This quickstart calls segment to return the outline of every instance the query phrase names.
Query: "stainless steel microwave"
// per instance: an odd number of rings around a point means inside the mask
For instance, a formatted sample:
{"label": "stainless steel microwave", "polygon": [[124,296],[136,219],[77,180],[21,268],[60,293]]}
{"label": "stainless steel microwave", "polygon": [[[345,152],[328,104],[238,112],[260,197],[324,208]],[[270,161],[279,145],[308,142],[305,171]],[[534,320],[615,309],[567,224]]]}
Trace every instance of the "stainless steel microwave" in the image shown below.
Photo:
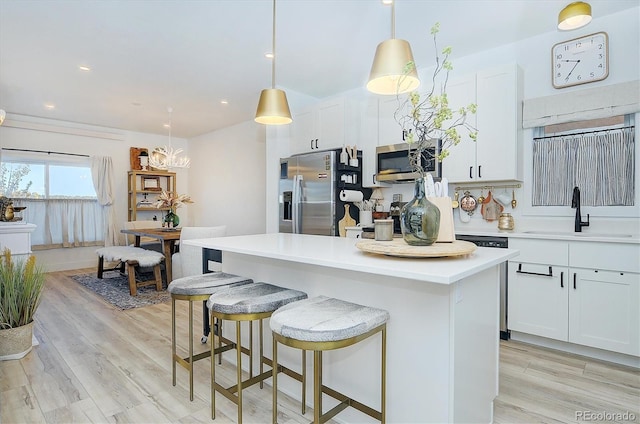
{"label": "stainless steel microwave", "polygon": [[[410,143],[402,143],[393,145],[381,146],[376,147],[377,169],[376,180],[380,182],[397,183],[413,181],[420,174],[413,172],[409,162],[409,152],[415,149]],[[431,173],[435,180],[442,177],[442,164],[437,158],[441,148],[441,140],[433,139],[430,148],[423,152],[421,159],[421,163],[424,170]]]}

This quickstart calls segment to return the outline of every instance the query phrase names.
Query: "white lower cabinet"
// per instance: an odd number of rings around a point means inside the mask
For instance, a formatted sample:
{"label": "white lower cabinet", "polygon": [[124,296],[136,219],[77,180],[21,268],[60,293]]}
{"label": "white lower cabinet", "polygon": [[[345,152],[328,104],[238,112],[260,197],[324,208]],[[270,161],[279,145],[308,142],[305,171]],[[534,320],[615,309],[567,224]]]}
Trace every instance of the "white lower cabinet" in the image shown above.
{"label": "white lower cabinet", "polygon": [[640,355],[640,326],[639,305],[640,301],[639,280],[639,274],[578,268],[571,270],[571,282],[569,290],[569,329],[568,340],[573,343],[595,347],[636,356]]}
{"label": "white lower cabinet", "polygon": [[569,323],[568,319],[569,309],[567,284],[568,268],[510,261],[509,265],[508,288],[508,322],[509,329],[526,333],[559,340],[567,340]]}
{"label": "white lower cabinet", "polygon": [[[508,300],[508,325],[510,330],[640,357],[640,274],[632,272],[637,260],[639,246],[632,245],[606,245],[591,243],[539,240],[511,239],[510,246],[521,251],[518,261],[509,261]],[[593,260],[589,268],[576,267],[571,265],[582,265],[586,256]],[[613,260],[606,259],[611,249],[618,254]],[[612,271],[612,264],[622,267]],[[624,261],[628,266],[620,265]]]}

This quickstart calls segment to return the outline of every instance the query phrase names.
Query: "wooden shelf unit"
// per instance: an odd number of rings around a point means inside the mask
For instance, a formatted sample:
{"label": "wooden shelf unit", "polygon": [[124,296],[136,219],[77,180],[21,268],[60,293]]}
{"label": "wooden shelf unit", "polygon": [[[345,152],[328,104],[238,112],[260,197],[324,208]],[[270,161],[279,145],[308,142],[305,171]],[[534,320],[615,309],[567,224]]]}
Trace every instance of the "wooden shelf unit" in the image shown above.
{"label": "wooden shelf unit", "polygon": [[[150,202],[155,203],[156,197],[164,190],[171,192],[176,191],[176,173],[163,171],[139,171],[136,170],[128,172],[128,221],[135,221],[140,218],[145,219],[151,219],[152,215],[151,212],[159,213],[158,219],[162,219],[162,213],[168,210],[168,208],[159,209],[152,206],[138,206],[138,203],[145,198],[145,194]],[[144,186],[146,180],[152,187]],[[137,216],[139,212],[143,212],[142,217]]]}

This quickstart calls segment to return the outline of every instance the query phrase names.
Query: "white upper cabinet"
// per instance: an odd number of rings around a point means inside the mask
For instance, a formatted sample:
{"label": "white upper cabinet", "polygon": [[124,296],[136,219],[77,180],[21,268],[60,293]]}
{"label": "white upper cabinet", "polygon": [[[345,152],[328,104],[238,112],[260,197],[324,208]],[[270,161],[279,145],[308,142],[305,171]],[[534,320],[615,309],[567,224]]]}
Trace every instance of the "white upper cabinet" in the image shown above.
{"label": "white upper cabinet", "polygon": [[454,110],[472,103],[478,104],[477,114],[468,116],[468,122],[478,129],[478,139],[475,143],[466,135],[466,131],[462,130],[463,142],[450,148],[450,156],[444,160],[443,174],[452,182],[522,181],[522,145],[521,114],[523,90],[521,70],[515,63],[480,71],[475,74],[449,81],[447,91],[450,107]]}
{"label": "white upper cabinet", "polygon": [[379,100],[379,132],[378,145],[382,146],[403,143],[405,142],[403,138],[403,130],[395,119],[394,115],[399,105],[397,96],[391,96],[381,97]]}
{"label": "white upper cabinet", "polygon": [[291,130],[290,148],[291,154],[304,153],[313,151],[340,148],[345,145],[354,145],[357,141],[357,131],[353,131],[359,127],[358,115],[354,109],[352,102],[344,97],[340,97],[323,101],[294,115]]}

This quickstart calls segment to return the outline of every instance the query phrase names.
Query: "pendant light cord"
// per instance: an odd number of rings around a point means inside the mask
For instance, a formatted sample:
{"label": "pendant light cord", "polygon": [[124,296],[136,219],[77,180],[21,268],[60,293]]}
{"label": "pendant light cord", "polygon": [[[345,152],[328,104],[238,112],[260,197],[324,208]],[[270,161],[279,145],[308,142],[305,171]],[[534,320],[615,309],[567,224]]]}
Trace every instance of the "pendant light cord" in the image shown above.
{"label": "pendant light cord", "polygon": [[272,89],[275,88],[275,76],[276,48],[276,0],[273,0],[273,14],[272,37],[272,52],[273,56],[272,63]]}
{"label": "pendant light cord", "polygon": [[395,0],[393,0],[391,4],[391,38],[394,39],[395,39]]}
{"label": "pendant light cord", "polygon": [[171,142],[172,140],[172,115],[173,109],[172,107],[168,107],[167,110],[169,113],[169,148],[173,147],[172,146]]}

